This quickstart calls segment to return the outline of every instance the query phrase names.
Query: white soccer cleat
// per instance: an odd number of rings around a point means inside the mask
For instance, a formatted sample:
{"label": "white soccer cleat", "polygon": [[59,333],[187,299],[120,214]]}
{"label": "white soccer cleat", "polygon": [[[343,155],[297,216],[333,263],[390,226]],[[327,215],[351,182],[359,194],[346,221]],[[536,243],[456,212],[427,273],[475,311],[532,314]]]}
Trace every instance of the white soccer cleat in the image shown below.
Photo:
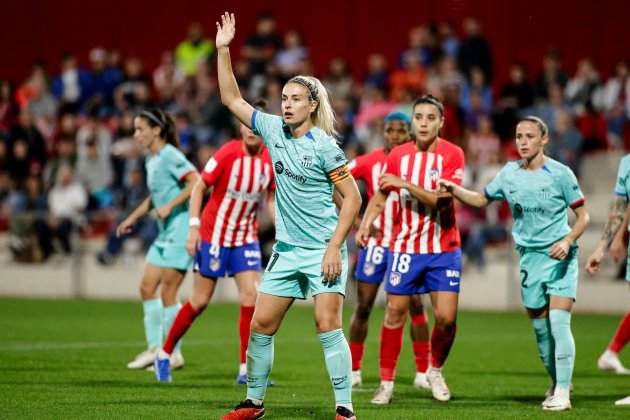
{"label": "white soccer cleat", "polygon": [[394,382],[382,382],[371,401],[372,404],[381,405],[387,405],[391,403],[393,396]]}
{"label": "white soccer cleat", "polygon": [[421,372],[417,372],[413,384],[415,388],[420,389],[428,390],[432,390],[432,388],[427,379],[427,377],[426,373]]}
{"label": "white soccer cleat", "polygon": [[184,367],[184,359],[182,354],[181,351],[176,351],[171,354],[170,358],[170,362],[171,370],[175,370],[180,369]]}
{"label": "white soccer cleat", "polygon": [[607,349],[598,359],[597,365],[600,370],[611,371],[616,373],[625,375],[630,374],[630,369],[625,368],[619,359],[617,354]]}
{"label": "white soccer cleat", "polygon": [[543,402],[542,406],[543,410],[548,411],[564,411],[572,409],[569,394],[570,394],[569,390],[556,389],[554,395],[548,398]]}
{"label": "white soccer cleat", "polygon": [[629,396],[615,402],[615,405],[618,406],[630,406],[630,396]]}
{"label": "white soccer cleat", "polygon": [[429,368],[426,375],[427,380],[431,387],[432,392],[434,399],[442,402],[446,402],[450,400],[451,396],[450,391],[447,385],[440,369],[433,368]]}
{"label": "white soccer cleat", "polygon": [[152,365],[159,349],[157,348],[150,348],[137,355],[132,361],[127,364],[127,368],[132,369],[144,369]]}
{"label": "white soccer cleat", "polygon": [[358,387],[362,385],[362,378],[360,369],[355,371],[352,371],[351,378],[351,384],[352,388]]}

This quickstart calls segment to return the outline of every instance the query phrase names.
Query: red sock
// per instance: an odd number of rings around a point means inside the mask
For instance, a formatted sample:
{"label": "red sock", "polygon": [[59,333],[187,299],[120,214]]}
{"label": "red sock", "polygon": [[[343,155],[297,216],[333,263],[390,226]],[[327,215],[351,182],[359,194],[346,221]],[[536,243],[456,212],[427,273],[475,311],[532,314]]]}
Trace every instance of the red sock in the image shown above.
{"label": "red sock", "polygon": [[[413,340],[413,347],[417,372],[424,372],[428,369],[430,349],[430,342],[427,340]],[[425,314],[421,313],[412,317],[412,327],[418,325],[427,325],[427,319]]]}
{"label": "red sock", "polygon": [[382,381],[393,381],[395,377],[397,363],[402,347],[403,327],[390,329],[383,325],[381,330],[380,345],[380,376]]}
{"label": "red sock", "polygon": [[442,367],[447,358],[455,338],[456,330],[456,325],[452,325],[454,326],[448,331],[438,327],[434,327],[431,338],[431,351],[432,367],[438,368]]}
{"label": "red sock", "polygon": [[176,344],[187,331],[195,319],[202,311],[197,312],[191,305],[190,302],[186,302],[178,312],[164,344],[163,349],[167,354],[171,354]]}
{"label": "red sock", "polygon": [[621,321],[615,334],[608,348],[615,353],[619,353],[630,340],[630,312],[628,312]]}
{"label": "red sock", "polygon": [[350,349],[352,361],[352,371],[356,371],[361,369],[363,356],[364,354],[365,344],[356,342],[349,342]]}
{"label": "red sock", "polygon": [[255,307],[253,306],[241,306],[240,309],[239,325],[240,345],[240,363],[246,363],[246,352],[247,350],[250,332],[250,327]]}

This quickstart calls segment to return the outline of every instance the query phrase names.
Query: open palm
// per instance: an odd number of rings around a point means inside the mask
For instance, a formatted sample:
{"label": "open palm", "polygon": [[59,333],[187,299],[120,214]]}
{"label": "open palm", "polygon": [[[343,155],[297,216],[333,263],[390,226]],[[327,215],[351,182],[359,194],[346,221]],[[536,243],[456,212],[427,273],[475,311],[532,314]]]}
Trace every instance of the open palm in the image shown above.
{"label": "open palm", "polygon": [[216,40],[215,40],[217,48],[230,46],[229,45],[234,37],[235,33],[235,18],[233,13],[225,12],[221,17],[221,23],[216,22],[217,29]]}

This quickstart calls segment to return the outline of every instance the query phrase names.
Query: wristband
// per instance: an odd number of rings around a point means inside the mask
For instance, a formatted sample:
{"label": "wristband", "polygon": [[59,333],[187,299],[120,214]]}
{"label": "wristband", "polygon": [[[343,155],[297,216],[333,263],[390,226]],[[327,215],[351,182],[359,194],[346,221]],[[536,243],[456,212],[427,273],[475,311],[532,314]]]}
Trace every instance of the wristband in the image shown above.
{"label": "wristband", "polygon": [[200,219],[197,217],[191,217],[189,220],[189,227],[199,227],[200,225]]}

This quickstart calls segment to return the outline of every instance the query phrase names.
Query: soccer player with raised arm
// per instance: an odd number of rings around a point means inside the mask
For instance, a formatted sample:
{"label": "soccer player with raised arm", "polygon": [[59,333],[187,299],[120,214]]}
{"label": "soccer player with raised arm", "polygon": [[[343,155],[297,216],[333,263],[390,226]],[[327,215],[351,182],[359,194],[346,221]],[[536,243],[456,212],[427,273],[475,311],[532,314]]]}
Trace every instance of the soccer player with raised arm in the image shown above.
{"label": "soccer player with raised arm", "polygon": [[[484,207],[494,200],[507,200],[514,219],[512,233],[520,259],[521,289],[522,300],[534,329],[540,357],[551,379],[551,385],[542,404],[543,410],[560,411],[571,409],[570,392],[575,356],[575,344],[571,330],[571,310],[576,297],[578,278],[578,250],[577,241],[584,231],[589,221],[589,216],[584,205],[584,197],[573,172],[566,166],[544,155],[544,147],[549,141],[547,125],[538,117],[523,117],[516,126],[516,145],[521,159],[506,164],[484,190],[484,194],[468,190],[448,180],[440,180],[440,184],[462,202],[474,207]],[[568,207],[577,215],[573,228],[568,225]]]}
{"label": "soccer player with raised arm", "polygon": [[[335,142],[334,115],[326,90],[318,79],[306,76],[296,76],[285,84],[282,91],[282,117],[270,115],[256,110],[241,97],[232,69],[228,46],[235,35],[235,19],[233,14],[225,13],[217,25],[218,76],[221,100],[239,120],[261,136],[270,154],[274,169],[276,185],[275,201],[276,240],[271,258],[264,273],[253,317],[247,356],[247,398],[224,416],[223,420],[244,420],[261,418],[266,414],[263,402],[269,374],[272,368],[274,337],[286,313],[295,299],[304,299],[311,293],[314,298],[315,325],[324,353],[325,363],[334,392],[336,420],[355,419],[351,397],[351,360],[349,347],[342,330],[341,314],[348,271],[347,250],[345,241],[360,207],[361,199],[358,189],[347,167],[347,161],[344,154]],[[343,201],[338,216],[332,199],[333,187],[341,194]]]}
{"label": "soccer player with raised arm", "polygon": [[[626,280],[630,282],[630,254],[625,249],[624,237],[628,229],[628,219],[630,215],[630,208],[628,204],[630,197],[630,155],[626,155],[620,160],[615,188],[615,201],[606,224],[600,241],[597,247],[589,257],[585,268],[589,274],[594,274],[599,271],[601,262],[605,255],[608,249],[616,262],[620,261],[623,257],[627,257]],[[604,370],[610,370],[620,374],[629,374],[630,370],[623,366],[618,356],[619,352],[630,342],[630,311],[622,319],[608,347],[598,360],[598,368]],[[630,405],[630,396],[616,402],[617,405]]]}
{"label": "soccer player with raised arm", "polygon": [[[148,348],[126,366],[133,369],[143,369],[152,365],[157,353],[181,306],[177,299],[177,292],[192,261],[186,250],[185,244],[188,231],[188,199],[199,176],[195,168],[178,148],[179,141],[174,121],[171,116],[158,109],[149,109],[141,112],[134,118],[134,139],[150,152],[146,162],[147,181],[150,194],[117,228],[117,236],[129,233],[137,221],[153,208],[157,208],[159,234],[148,251],[140,291],[143,302],[145,334]],[[184,360],[178,347],[173,354],[172,360],[173,368],[183,367]]]}
{"label": "soccer player with raised arm", "polygon": [[414,102],[412,109],[412,126],[415,136],[415,142],[409,142],[395,148],[389,153],[383,173],[379,179],[379,191],[375,193],[368,205],[356,237],[357,244],[364,247],[369,240],[371,224],[385,208],[388,194],[396,194],[399,203],[398,218],[391,243],[386,275],[387,306],[380,341],[380,371],[381,383],[371,402],[375,404],[389,404],[392,400],[396,367],[401,350],[404,325],[413,295],[430,293],[435,319],[435,323],[431,338],[431,364],[426,376],[434,398],[440,401],[449,401],[450,393],[442,374],[442,369],[455,338],[461,264],[460,235],[456,224],[453,203],[450,194],[438,192],[437,181],[441,178],[446,178],[457,184],[461,182],[464,168],[464,154],[461,148],[439,137],[439,131],[444,123],[444,107],[438,99],[427,94]]}
{"label": "soccer player with raised arm", "polygon": [[[240,365],[236,383],[247,384],[247,378],[245,366],[247,345],[249,340],[250,326],[261,275],[261,254],[257,233],[258,228],[257,219],[259,205],[267,195],[269,209],[273,212],[274,181],[270,157],[260,137],[255,135],[247,126],[241,123],[242,140],[233,140],[226,143],[208,161],[191,195],[189,229],[187,245],[188,252],[195,257],[195,278],[192,297],[179,311],[165,342],[155,361],[155,370],[158,381],[170,382],[172,378],[169,359],[177,343],[207,306],[215,290],[217,279],[226,276],[233,276],[239,293],[240,307],[239,327],[240,347]],[[208,189],[213,190],[200,218],[199,214],[204,195]]]}
{"label": "soccer player with raised arm", "polygon": [[[352,384],[354,388],[362,383],[361,370],[366,338],[368,333],[368,321],[379,287],[383,280],[386,272],[389,250],[398,211],[398,198],[396,194],[389,194],[383,212],[375,219],[371,236],[366,246],[359,250],[357,263],[354,275],[357,282],[357,304],[351,320],[349,334],[352,359]],[[410,141],[410,119],[407,114],[400,112],[393,112],[385,117],[384,137],[385,145],[350,162],[349,167],[354,178],[366,183],[368,200],[379,190],[378,180],[389,154],[393,148]],[[426,380],[426,371],[428,367],[429,344],[427,320],[420,296],[416,295],[411,300],[410,310],[411,326],[410,330],[416,365],[416,375],[413,384],[418,388],[431,389]]]}

